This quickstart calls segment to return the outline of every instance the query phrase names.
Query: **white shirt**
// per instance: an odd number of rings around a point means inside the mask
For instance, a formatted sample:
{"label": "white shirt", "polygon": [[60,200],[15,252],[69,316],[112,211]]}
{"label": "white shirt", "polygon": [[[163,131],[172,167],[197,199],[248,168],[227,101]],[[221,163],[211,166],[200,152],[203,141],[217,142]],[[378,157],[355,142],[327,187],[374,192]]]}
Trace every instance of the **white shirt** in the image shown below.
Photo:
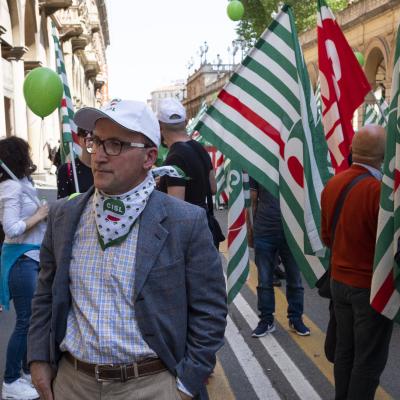
{"label": "white shirt", "polygon": [[[25,220],[33,215],[37,211],[38,207],[32,197],[37,199],[37,193],[31,182],[26,178],[21,178],[19,182],[9,179],[0,183],[0,219],[5,235],[4,243],[17,244],[41,244],[46,228],[46,224],[43,220],[27,231]],[[39,250],[33,250],[26,253],[26,255],[39,262]]]}

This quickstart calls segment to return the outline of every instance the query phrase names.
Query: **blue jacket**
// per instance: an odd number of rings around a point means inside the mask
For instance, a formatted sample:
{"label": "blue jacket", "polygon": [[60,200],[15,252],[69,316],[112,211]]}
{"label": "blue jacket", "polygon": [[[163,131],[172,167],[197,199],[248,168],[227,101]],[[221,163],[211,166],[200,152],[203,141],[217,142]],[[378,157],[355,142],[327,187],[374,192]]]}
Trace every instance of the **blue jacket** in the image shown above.
{"label": "blue jacket", "polygon": [[[135,294],[134,302],[137,322],[144,339],[174,375],[178,376],[186,388],[200,399],[208,399],[204,383],[213,370],[216,360],[216,353],[223,343],[227,312],[225,283],[219,252],[214,248],[205,210],[154,190],[142,214],[138,236],[136,263]],[[56,367],[61,355],[59,346],[65,335],[71,299],[69,288],[69,270],[74,234],[82,212],[94,189],[69,201],[64,199],[55,203],[49,214],[47,230],[42,245],[40,257],[41,265],[37,290],[32,303],[32,316],[28,339],[28,361],[46,361]]]}

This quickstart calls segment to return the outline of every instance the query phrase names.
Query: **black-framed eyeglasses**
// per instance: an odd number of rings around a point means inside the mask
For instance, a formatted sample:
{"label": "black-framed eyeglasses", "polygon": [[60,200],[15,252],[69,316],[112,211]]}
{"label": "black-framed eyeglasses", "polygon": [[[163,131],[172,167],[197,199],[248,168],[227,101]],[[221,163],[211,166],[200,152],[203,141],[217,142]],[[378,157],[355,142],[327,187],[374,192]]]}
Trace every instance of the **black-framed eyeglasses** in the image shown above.
{"label": "black-framed eyeglasses", "polygon": [[99,146],[101,145],[106,155],[113,156],[117,156],[121,153],[123,148],[147,148],[151,147],[142,143],[121,141],[117,139],[110,139],[102,140],[96,136],[95,136],[85,138],[85,144],[88,154],[95,154]]}

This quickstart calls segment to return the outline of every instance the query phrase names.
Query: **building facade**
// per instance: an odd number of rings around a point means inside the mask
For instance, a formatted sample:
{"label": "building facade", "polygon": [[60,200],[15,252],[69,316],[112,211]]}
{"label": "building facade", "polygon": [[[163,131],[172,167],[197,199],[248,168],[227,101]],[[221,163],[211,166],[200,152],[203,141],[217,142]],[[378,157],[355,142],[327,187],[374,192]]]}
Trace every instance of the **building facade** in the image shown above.
{"label": "building facade", "polygon": [[204,63],[191,75],[187,78],[186,91],[187,95],[183,100],[183,104],[186,108],[188,119],[194,118],[205,101],[208,106],[214,101],[219,92],[225,85],[228,82],[233,70],[234,66],[230,64],[214,64]]}
{"label": "building facade", "polygon": [[107,70],[105,52],[109,39],[106,8],[103,0],[0,0],[0,28],[1,50],[0,79],[0,136],[16,135],[27,140],[31,146],[33,161],[38,167],[36,176],[44,180],[51,165],[45,149],[46,144],[57,145],[61,132],[60,116],[57,110],[42,120],[28,109],[25,102],[22,89],[25,76],[34,68],[44,66],[56,70],[56,62],[52,29],[54,24],[61,42],[70,89],[75,109],[85,106],[99,106],[107,97]]}

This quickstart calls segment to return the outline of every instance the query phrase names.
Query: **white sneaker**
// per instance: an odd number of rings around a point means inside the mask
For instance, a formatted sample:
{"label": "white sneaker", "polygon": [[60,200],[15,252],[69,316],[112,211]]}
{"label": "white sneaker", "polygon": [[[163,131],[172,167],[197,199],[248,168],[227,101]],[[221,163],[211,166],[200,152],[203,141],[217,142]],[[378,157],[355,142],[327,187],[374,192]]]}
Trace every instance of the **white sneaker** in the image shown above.
{"label": "white sneaker", "polygon": [[22,379],[29,383],[30,386],[34,387],[32,383],[32,381],[31,374],[27,374],[22,371],[21,378]]}
{"label": "white sneaker", "polygon": [[4,400],[8,399],[15,400],[33,400],[39,398],[39,393],[24,379],[20,378],[15,381],[9,384],[3,382],[2,391],[2,399]]}

